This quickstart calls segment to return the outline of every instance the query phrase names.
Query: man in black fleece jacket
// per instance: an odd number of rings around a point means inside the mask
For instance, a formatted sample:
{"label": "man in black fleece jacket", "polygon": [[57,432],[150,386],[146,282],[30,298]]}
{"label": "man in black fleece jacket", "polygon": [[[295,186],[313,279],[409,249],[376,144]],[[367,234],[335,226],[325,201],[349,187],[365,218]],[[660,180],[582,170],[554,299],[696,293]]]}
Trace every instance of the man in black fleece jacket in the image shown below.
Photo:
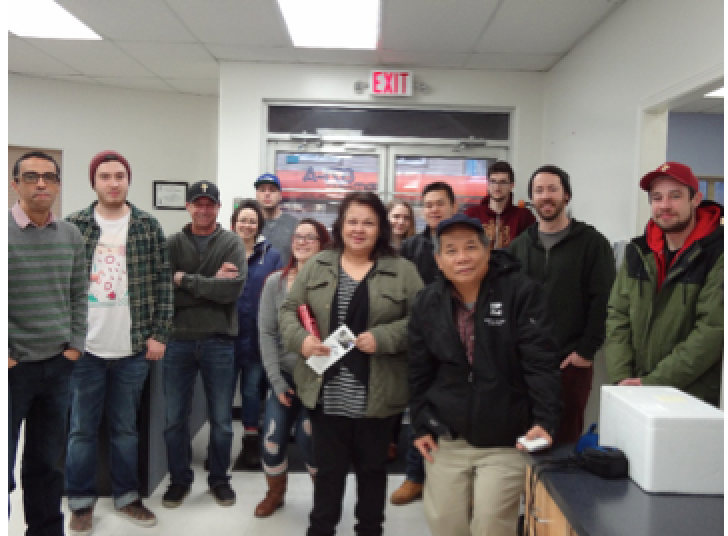
{"label": "man in black fleece jacket", "polygon": [[538,223],[531,226],[511,243],[507,250],[521,261],[521,271],[543,284],[548,300],[548,306],[561,358],[562,386],[564,412],[555,443],[576,443],[584,428],[583,415],[591,390],[593,371],[592,365],[595,354],[603,343],[605,336],[606,307],[615,277],[615,264],[611,246],[605,237],[591,226],[568,217],[566,207],[571,198],[571,188],[568,175],[556,166],[543,166],[534,172],[529,182],[528,192],[538,215]]}

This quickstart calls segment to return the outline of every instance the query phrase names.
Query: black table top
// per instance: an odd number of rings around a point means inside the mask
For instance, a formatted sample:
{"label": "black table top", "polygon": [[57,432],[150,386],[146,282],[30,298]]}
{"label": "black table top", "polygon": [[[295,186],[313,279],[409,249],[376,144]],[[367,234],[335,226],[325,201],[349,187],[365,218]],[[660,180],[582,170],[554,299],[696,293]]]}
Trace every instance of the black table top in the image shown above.
{"label": "black table top", "polygon": [[[580,469],[543,471],[541,478],[546,488],[574,530],[581,536],[701,536],[722,535],[724,531],[724,496],[711,495],[658,494],[645,492],[629,478],[607,480]],[[565,457],[573,452],[573,446],[565,446],[540,454],[531,454],[533,461]]]}

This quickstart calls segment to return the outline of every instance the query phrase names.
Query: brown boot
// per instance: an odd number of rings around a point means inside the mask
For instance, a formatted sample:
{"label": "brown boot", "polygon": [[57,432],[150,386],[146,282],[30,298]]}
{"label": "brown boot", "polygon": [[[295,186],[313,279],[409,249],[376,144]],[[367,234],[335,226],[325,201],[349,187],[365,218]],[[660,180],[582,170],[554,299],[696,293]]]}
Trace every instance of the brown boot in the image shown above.
{"label": "brown boot", "polygon": [[401,486],[391,495],[390,500],[393,505],[405,505],[421,498],[424,486],[420,483],[416,483],[406,479]]}
{"label": "brown boot", "polygon": [[255,517],[261,518],[271,516],[278,508],[282,507],[284,503],[283,498],[285,494],[287,486],[287,472],[281,475],[271,476],[266,475],[269,488],[264,499],[257,505],[254,513]]}

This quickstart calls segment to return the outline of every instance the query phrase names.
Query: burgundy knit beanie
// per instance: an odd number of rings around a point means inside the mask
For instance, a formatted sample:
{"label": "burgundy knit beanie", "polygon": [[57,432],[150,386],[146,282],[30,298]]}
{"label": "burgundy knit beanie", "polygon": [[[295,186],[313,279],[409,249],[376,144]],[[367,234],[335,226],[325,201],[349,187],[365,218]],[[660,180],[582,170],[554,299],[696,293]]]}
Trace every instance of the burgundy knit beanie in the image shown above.
{"label": "burgundy knit beanie", "polygon": [[92,158],[89,169],[90,175],[90,181],[93,188],[95,185],[95,174],[97,169],[102,163],[110,161],[119,161],[126,169],[128,176],[129,183],[131,183],[131,171],[129,163],[123,156],[116,152],[111,150],[106,150],[99,153]]}

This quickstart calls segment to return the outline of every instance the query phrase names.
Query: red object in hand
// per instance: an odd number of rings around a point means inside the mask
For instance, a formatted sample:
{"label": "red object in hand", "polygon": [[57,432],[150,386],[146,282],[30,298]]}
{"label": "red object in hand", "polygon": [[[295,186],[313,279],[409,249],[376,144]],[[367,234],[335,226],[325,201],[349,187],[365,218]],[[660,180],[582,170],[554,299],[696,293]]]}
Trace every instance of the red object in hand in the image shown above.
{"label": "red object in hand", "polygon": [[315,336],[320,340],[321,338],[320,331],[317,324],[316,320],[309,306],[305,304],[298,307],[297,311],[299,319],[302,325],[306,331]]}

